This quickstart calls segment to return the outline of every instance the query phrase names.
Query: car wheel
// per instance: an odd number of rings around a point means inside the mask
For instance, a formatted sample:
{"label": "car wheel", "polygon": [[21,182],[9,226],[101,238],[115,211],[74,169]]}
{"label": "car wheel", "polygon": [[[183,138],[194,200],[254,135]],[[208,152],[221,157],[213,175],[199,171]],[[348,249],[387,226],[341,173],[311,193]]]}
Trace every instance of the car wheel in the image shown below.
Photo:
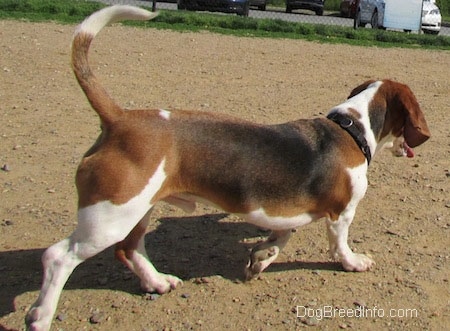
{"label": "car wheel", "polygon": [[249,2],[244,6],[243,11],[243,12],[239,14],[238,12],[238,15],[246,17],[250,16],[249,15]]}
{"label": "car wheel", "polygon": [[291,7],[287,5],[286,8],[286,13],[292,13],[292,8]]}
{"label": "car wheel", "polygon": [[355,14],[353,27],[355,28],[353,29],[356,29],[360,27],[364,27],[366,25],[361,23],[361,14],[359,9],[356,14]]}
{"label": "car wheel", "polygon": [[379,28],[378,21],[378,13],[379,12],[375,11],[374,12],[371,19],[371,25],[373,29],[377,29]]}
{"label": "car wheel", "polygon": [[266,4],[262,5],[257,8],[262,11],[265,11],[266,9]]}
{"label": "car wheel", "polygon": [[183,0],[177,0],[177,9],[180,10],[186,10],[186,6]]}
{"label": "car wheel", "polygon": [[319,9],[315,11],[316,13],[316,15],[321,16],[323,15],[323,8],[321,9]]}

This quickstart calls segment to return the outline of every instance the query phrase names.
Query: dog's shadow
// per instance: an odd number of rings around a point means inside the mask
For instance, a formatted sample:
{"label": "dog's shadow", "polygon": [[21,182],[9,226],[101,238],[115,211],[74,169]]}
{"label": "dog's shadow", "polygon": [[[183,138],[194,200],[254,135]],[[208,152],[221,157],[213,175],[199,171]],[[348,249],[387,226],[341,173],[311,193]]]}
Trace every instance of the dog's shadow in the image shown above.
{"label": "dog's shadow", "polygon": [[267,236],[268,232],[260,230],[253,226],[242,222],[230,222],[226,221],[227,214],[220,213],[189,217],[163,218],[159,219],[159,224],[155,231],[148,232],[145,239],[147,252],[152,262],[158,270],[176,275],[183,279],[220,275],[225,278],[234,280],[242,278],[250,244],[242,242],[249,238]]}
{"label": "dog's shadow", "polygon": [[[255,242],[265,237],[270,233],[243,222],[231,222],[227,220],[227,214],[208,214],[200,216],[160,218],[155,229],[147,234],[145,238],[147,254],[158,271],[175,275],[185,280],[218,275],[233,281],[244,281],[244,267],[248,260],[249,250],[254,246]],[[0,317],[14,311],[14,301],[15,297],[29,291],[35,291],[40,288],[42,277],[41,257],[44,251],[43,249],[0,252],[0,272],[2,279],[0,286]],[[66,284],[64,289],[106,289],[117,290],[136,294],[141,293],[138,279],[126,268],[120,263],[114,260],[112,247],[84,262],[74,271]],[[303,269],[342,270],[338,263],[327,262],[278,262],[270,266],[266,272],[276,272],[284,270]]]}

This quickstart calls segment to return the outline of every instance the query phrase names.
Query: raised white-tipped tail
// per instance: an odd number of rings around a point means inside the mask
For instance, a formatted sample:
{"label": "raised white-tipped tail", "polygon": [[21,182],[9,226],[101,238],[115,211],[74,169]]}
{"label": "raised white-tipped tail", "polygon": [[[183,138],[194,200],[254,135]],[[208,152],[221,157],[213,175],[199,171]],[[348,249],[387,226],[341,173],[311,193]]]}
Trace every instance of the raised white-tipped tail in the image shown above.
{"label": "raised white-tipped tail", "polygon": [[94,109],[99,115],[104,126],[114,122],[122,113],[121,107],[116,104],[97,80],[90,68],[88,61],[88,53],[91,42],[99,31],[108,24],[124,20],[148,20],[152,19],[158,15],[158,13],[153,13],[144,9],[127,5],[114,5],[100,10],[87,17],[77,28],[75,32],[72,44],[72,66],[76,77],[80,85]]}
{"label": "raised white-tipped tail", "polygon": [[76,36],[79,33],[86,33],[92,35],[94,38],[98,32],[104,27],[109,24],[120,21],[127,20],[151,20],[159,14],[157,13],[153,13],[147,10],[137,7],[126,5],[114,5],[100,10],[94,13],[84,20],[78,27],[75,33]]}

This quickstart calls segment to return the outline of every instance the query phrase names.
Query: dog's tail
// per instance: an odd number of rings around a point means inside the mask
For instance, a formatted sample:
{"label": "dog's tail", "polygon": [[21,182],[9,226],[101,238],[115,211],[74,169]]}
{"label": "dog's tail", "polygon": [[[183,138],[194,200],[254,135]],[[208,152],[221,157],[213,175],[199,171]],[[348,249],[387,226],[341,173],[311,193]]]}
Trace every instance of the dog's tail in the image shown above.
{"label": "dog's tail", "polygon": [[159,15],[137,7],[124,5],[115,5],[100,10],[85,19],[76,29],[72,43],[72,66],[76,77],[94,110],[98,113],[103,124],[107,126],[116,120],[122,113],[121,107],[112,99],[101,85],[90,68],[88,60],[88,53],[90,45],[95,36],[102,28],[111,23],[123,20],[149,20]]}

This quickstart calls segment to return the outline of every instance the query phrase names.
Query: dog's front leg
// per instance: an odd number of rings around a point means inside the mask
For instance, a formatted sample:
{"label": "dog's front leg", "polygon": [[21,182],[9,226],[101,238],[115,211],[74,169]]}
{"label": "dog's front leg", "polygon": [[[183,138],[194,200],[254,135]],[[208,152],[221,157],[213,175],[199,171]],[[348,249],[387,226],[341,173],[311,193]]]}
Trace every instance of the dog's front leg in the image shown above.
{"label": "dog's front leg", "polygon": [[292,230],[288,229],[290,230],[273,231],[267,240],[257,245],[252,249],[249,261],[246,267],[245,272],[246,279],[249,280],[261,273],[265,269],[275,260],[280,252],[285,246],[289,239],[292,232]]}
{"label": "dog's front leg", "polygon": [[346,214],[341,214],[337,221],[333,221],[329,219],[326,221],[329,244],[330,254],[333,259],[341,261],[343,268],[347,271],[358,271],[360,272],[369,270],[375,263],[371,258],[363,254],[358,254],[353,252],[348,245],[348,233],[349,227],[353,219],[354,211]]}

